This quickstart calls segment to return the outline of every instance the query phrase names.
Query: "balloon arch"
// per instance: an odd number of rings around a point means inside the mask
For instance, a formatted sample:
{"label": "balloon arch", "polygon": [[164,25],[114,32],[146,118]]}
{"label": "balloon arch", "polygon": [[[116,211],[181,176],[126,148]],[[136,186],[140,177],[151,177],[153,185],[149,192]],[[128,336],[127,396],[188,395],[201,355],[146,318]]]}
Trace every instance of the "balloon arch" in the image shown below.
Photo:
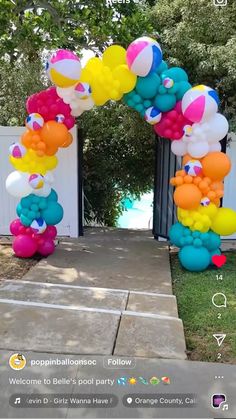
{"label": "balloon arch", "polygon": [[26,130],[21,138],[21,142],[12,144],[10,148],[10,161],[15,169],[6,180],[7,191],[12,195],[21,198],[16,210],[18,218],[11,223],[10,230],[14,236],[13,247],[16,256],[25,258],[31,257],[36,253],[47,256],[55,251],[54,241],[57,231],[55,226],[63,219],[63,208],[58,202],[57,193],[52,189],[53,177],[52,171],[57,165],[56,154],[59,148],[68,147],[72,141],[70,130],[75,125],[75,118],[96,106],[103,106],[108,100],[118,101],[122,99],[130,107],[136,110],[147,123],[151,124],[158,135],[171,141],[171,150],[177,156],[183,156],[183,169],[176,172],[175,177],[171,179],[171,184],[175,186],[174,201],[178,209],[178,222],[170,228],[170,241],[180,248],[179,257],[182,266],[191,271],[203,271],[218,260],[220,253],[221,235],[230,235],[236,231],[236,212],[227,208],[220,208],[220,201],[224,193],[224,177],[230,172],[231,164],[227,155],[221,152],[220,140],[224,138],[228,131],[228,123],[225,117],[218,112],[219,99],[215,90],[203,85],[192,87],[188,80],[188,75],[182,68],[176,67],[169,68],[166,62],[162,60],[162,52],[158,43],[151,38],[143,37],[131,43],[127,50],[117,45],[108,47],[101,58],[91,58],[82,69],[80,60],[72,51],[59,50],[52,55],[47,63],[46,71],[54,86],[29,97],[26,103],[28,115],[26,119]]}

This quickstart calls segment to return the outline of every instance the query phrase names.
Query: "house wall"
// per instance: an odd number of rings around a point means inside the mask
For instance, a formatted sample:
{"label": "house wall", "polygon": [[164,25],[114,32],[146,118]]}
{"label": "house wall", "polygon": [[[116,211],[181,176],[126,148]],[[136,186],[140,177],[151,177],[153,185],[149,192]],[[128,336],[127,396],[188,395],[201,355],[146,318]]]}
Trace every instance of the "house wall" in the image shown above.
{"label": "house wall", "polygon": [[[227,154],[231,160],[232,165],[230,174],[225,178],[225,183],[224,181],[225,189],[225,193],[223,201],[223,206],[226,207],[234,209],[236,212],[236,134],[232,133],[231,132],[230,136],[232,140],[229,144],[226,150]],[[236,233],[231,236],[223,237],[221,238],[225,239],[236,239]]]}
{"label": "house wall", "polygon": [[[71,131],[74,140],[69,148],[60,149],[57,155],[58,157],[58,165],[54,172],[55,181],[53,187],[58,194],[58,202],[64,207],[64,217],[60,224],[57,225],[58,235],[74,237],[78,237],[78,223],[79,217],[78,210],[79,206],[78,193],[78,153],[77,130],[75,126]],[[12,220],[16,218],[16,207],[19,199],[13,197],[7,193],[5,186],[5,181],[9,173],[14,172],[14,168],[9,162],[9,147],[13,142],[17,142],[25,129],[24,127],[0,127],[0,194],[1,198],[0,213],[0,235],[9,235],[9,225]]]}

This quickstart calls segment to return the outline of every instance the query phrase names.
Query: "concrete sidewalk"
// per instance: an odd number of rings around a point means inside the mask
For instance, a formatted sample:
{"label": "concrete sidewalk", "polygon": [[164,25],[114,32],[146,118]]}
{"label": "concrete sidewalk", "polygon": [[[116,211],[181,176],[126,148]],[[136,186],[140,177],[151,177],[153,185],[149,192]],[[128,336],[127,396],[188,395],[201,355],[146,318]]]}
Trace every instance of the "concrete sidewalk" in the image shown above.
{"label": "concrete sidewalk", "polygon": [[21,351],[30,350],[76,354],[124,355],[142,357],[185,359],[185,344],[182,321],[178,317],[176,299],[172,294],[168,244],[154,240],[151,232],[116,229],[104,229],[96,228],[87,230],[85,237],[77,239],[62,239],[54,254],[40,262],[28,272],[22,280],[10,280],[2,282],[0,288],[0,315],[3,320],[0,325],[1,348],[16,348]]}

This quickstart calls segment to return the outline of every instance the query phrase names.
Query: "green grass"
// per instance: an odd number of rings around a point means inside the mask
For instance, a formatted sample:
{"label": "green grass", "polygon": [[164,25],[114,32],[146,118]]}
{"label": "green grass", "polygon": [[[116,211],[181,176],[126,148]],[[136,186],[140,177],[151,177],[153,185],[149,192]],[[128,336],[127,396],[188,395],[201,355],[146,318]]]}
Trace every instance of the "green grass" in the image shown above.
{"label": "green grass", "polygon": [[[213,268],[201,273],[188,272],[180,266],[177,254],[171,254],[171,264],[174,294],[176,295],[178,303],[179,317],[183,320],[188,354],[189,359],[194,360],[216,362],[214,361],[236,364],[236,252],[224,252],[227,257],[227,262],[221,269]],[[212,296],[218,292],[223,292],[227,298],[227,308],[216,308],[212,303]],[[227,335],[220,349],[213,335],[215,333],[224,333]],[[223,280],[217,280],[216,275],[223,274]],[[218,313],[222,315],[218,319]],[[222,356],[219,358],[219,352]]]}

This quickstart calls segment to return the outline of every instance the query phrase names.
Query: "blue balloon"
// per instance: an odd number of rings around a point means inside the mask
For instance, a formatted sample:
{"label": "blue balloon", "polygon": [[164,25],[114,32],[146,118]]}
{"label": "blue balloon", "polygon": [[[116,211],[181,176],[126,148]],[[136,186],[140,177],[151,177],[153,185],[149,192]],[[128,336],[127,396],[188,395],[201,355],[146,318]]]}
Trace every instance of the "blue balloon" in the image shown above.
{"label": "blue balloon", "polygon": [[161,75],[161,73],[162,73],[168,69],[168,65],[163,59],[161,63],[158,67],[156,71],[157,73],[157,74]]}
{"label": "blue balloon", "polygon": [[184,268],[190,271],[197,272],[204,271],[210,265],[211,261],[211,256],[208,250],[204,247],[195,247],[191,245],[190,246],[186,246],[181,249],[179,253],[179,259],[181,263]]}
{"label": "blue balloon", "polygon": [[210,251],[212,251],[219,248],[221,244],[221,240],[220,236],[212,231],[209,231],[208,234],[208,239],[204,244],[206,248]]}
{"label": "blue balloon", "polygon": [[51,189],[51,192],[46,199],[49,201],[53,201],[57,202],[58,200],[58,196],[55,190],[53,189]]}
{"label": "blue balloon", "polygon": [[41,216],[45,221],[47,225],[55,225],[59,223],[62,220],[63,216],[63,209],[61,205],[54,201],[49,201],[48,204],[47,208],[41,211]]}
{"label": "blue balloon", "polygon": [[21,215],[22,209],[21,202],[19,203],[18,204],[16,208],[16,213],[19,218]]}
{"label": "blue balloon", "polygon": [[182,239],[184,232],[185,228],[181,223],[177,222],[170,228],[169,234],[170,242],[176,246],[178,247],[182,247],[183,245],[183,241],[180,240]]}
{"label": "blue balloon", "polygon": [[160,77],[155,73],[152,73],[146,77],[138,77],[138,80],[135,88],[138,93],[142,98],[146,99],[150,99],[155,97],[158,91],[158,89],[161,83]]}
{"label": "blue balloon", "polygon": [[155,107],[159,109],[160,111],[165,112],[172,110],[175,107],[176,103],[176,97],[174,94],[170,94],[166,93],[168,94],[158,95],[156,96],[154,100],[154,103]]}

